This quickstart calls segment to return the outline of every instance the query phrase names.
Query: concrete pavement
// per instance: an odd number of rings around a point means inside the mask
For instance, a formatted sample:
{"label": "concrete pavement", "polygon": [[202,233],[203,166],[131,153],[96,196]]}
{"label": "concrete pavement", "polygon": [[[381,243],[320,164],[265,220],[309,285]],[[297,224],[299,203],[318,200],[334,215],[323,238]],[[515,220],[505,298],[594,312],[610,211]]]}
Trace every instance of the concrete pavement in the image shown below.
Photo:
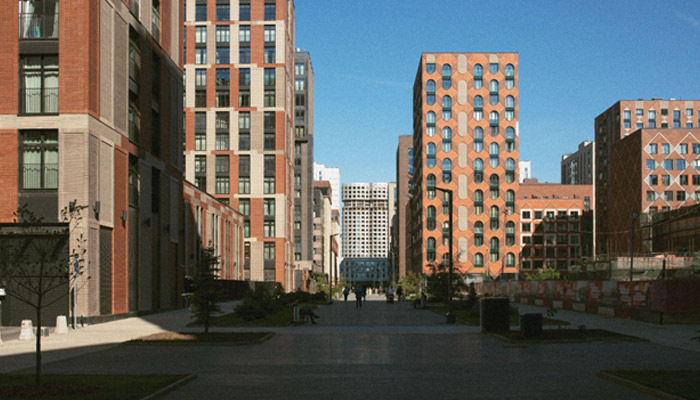
{"label": "concrete pavement", "polygon": [[[336,301],[332,306],[319,306],[315,311],[321,317],[316,325],[292,326],[269,328],[215,328],[227,331],[274,331],[277,335],[262,344],[235,346],[172,346],[116,345],[121,341],[164,330],[188,330],[183,326],[190,321],[188,311],[181,310],[87,327],[65,336],[49,336],[46,341],[45,373],[195,373],[197,379],[167,395],[165,399],[219,398],[256,399],[293,398],[316,399],[332,397],[336,399],[377,398],[450,398],[465,397],[489,399],[558,399],[565,398],[588,399],[612,398],[621,399],[645,399],[645,395],[596,377],[595,373],[602,369],[700,369],[700,360],[696,352],[673,346],[650,343],[599,343],[528,345],[507,344],[479,332],[478,327],[444,324],[444,317],[430,311],[413,309],[410,303],[388,304],[382,301],[369,301],[356,310],[352,294],[348,302]],[[25,342],[9,342],[0,349],[0,371],[30,370],[34,355]],[[570,318],[575,327],[577,316],[560,311],[556,317],[562,319]],[[611,321],[612,327],[626,328],[629,321]],[[599,316],[592,315],[587,327],[607,327],[595,325]],[[369,300],[383,300],[378,296],[370,296]],[[224,306],[230,310],[234,304],[229,303]]]}

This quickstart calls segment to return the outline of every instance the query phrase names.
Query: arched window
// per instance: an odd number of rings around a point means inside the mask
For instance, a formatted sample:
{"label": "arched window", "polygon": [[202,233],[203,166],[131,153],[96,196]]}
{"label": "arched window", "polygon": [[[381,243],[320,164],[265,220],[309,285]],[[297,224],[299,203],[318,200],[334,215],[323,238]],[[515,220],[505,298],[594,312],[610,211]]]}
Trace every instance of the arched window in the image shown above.
{"label": "arched window", "polygon": [[426,135],[430,137],[434,136],[435,135],[436,119],[436,115],[433,111],[429,111],[426,115]]}
{"label": "arched window", "polygon": [[515,142],[515,132],[513,127],[507,127],[506,130],[506,141],[505,148],[507,152],[511,152],[514,151],[515,147],[514,140]]}
{"label": "arched window", "polygon": [[515,243],[515,226],[514,222],[510,221],[509,220],[506,224],[506,246],[513,246]]}
{"label": "arched window", "polygon": [[512,253],[507,253],[506,258],[506,267],[509,268],[515,267],[515,255]]}
{"label": "arched window", "polygon": [[491,206],[489,211],[490,227],[491,230],[495,231],[499,229],[499,219],[500,211],[498,206]]}
{"label": "arched window", "polygon": [[508,158],[505,165],[506,169],[506,178],[505,178],[507,183],[513,183],[515,179],[515,163],[514,159],[510,158]]}
{"label": "arched window", "polygon": [[513,89],[514,85],[514,81],[515,71],[514,66],[511,64],[507,64],[505,68],[505,85],[506,89]]}
{"label": "arched window", "polygon": [[436,176],[433,174],[429,174],[426,179],[426,195],[428,199],[434,199],[436,194]]}
{"label": "arched window", "polygon": [[499,176],[496,174],[491,174],[489,182],[490,196],[490,198],[494,200],[498,198],[499,196]]}
{"label": "arched window", "polygon": [[483,245],[483,234],[484,230],[483,223],[479,221],[478,221],[474,223],[474,245],[478,247]]}
{"label": "arched window", "polygon": [[489,163],[490,167],[494,168],[498,167],[499,163],[499,145],[496,143],[491,143],[489,147]]}
{"label": "arched window", "polygon": [[499,239],[493,236],[490,240],[490,262],[495,262],[499,261],[499,255],[500,251],[499,244]]}
{"label": "arched window", "polygon": [[431,168],[435,167],[436,163],[436,157],[435,159],[436,151],[436,147],[434,143],[428,143],[426,147],[426,167]]}
{"label": "arched window", "polygon": [[481,152],[483,149],[483,129],[480,127],[476,127],[474,130],[474,142],[473,146],[475,152]]}
{"label": "arched window", "polygon": [[447,192],[441,192],[443,193],[442,204],[442,211],[443,215],[449,215],[449,196]]}
{"label": "arched window", "polygon": [[498,91],[499,93],[499,85],[497,80],[491,80],[489,84],[489,103],[492,105],[496,105],[498,104],[499,96]]}
{"label": "arched window", "polygon": [[509,95],[508,95],[505,100],[505,106],[506,112],[505,116],[506,120],[511,121],[514,119],[515,109],[515,101],[513,96]]}
{"label": "arched window", "polygon": [[436,208],[433,206],[428,206],[426,212],[426,228],[431,231],[435,229],[436,227]]}
{"label": "arched window", "polygon": [[483,192],[480,190],[476,190],[474,193],[474,213],[477,217],[483,213]]}
{"label": "arched window", "polygon": [[452,164],[451,159],[447,158],[443,160],[442,165],[442,179],[444,183],[449,183],[451,182],[452,174]]}
{"label": "arched window", "polygon": [[452,129],[449,127],[444,127],[442,131],[442,151],[447,152],[451,151],[452,145]]}
{"label": "arched window", "polygon": [[508,210],[509,214],[513,214],[515,211],[515,192],[512,190],[507,190],[506,193],[506,209]]}
{"label": "arched window", "polygon": [[436,240],[430,236],[427,240],[427,250],[426,254],[428,263],[429,262],[434,262],[436,258]]}
{"label": "arched window", "polygon": [[491,111],[489,115],[489,124],[490,132],[491,136],[495,136],[499,134],[499,113],[495,111]]}
{"label": "arched window", "polygon": [[442,85],[443,89],[449,89],[451,88],[452,76],[451,78],[452,73],[451,66],[448,64],[444,64],[442,68]]}
{"label": "arched window", "polygon": [[426,82],[426,101],[428,105],[433,105],[435,102],[436,98],[435,94],[436,90],[436,86],[435,81],[431,79]]}
{"label": "arched window", "polygon": [[474,256],[474,267],[477,268],[482,268],[483,266],[484,259],[482,253],[476,253]]}
{"label": "arched window", "polygon": [[474,83],[474,89],[481,89],[483,86],[483,69],[482,65],[478,64],[476,64],[473,69]]}
{"label": "arched window", "polygon": [[475,183],[481,183],[483,180],[483,162],[480,158],[476,158],[474,161],[474,177]]}
{"label": "arched window", "polygon": [[443,244],[447,246],[448,244],[449,246],[449,221],[444,221],[442,224],[442,232]]}
{"label": "arched window", "polygon": [[446,95],[447,96],[443,96],[442,101],[442,118],[444,121],[448,121],[451,119],[452,111],[452,102],[451,97]]}
{"label": "arched window", "polygon": [[474,97],[474,120],[479,121],[483,119],[483,100],[482,96],[478,95]]}

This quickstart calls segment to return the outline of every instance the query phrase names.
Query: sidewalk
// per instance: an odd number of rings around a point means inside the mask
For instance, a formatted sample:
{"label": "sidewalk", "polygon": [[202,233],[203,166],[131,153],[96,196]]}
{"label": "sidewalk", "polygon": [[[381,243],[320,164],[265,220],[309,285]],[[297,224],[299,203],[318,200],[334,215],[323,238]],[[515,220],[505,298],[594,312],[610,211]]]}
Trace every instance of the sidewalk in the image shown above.
{"label": "sidewalk", "polygon": [[[634,320],[617,318],[601,315],[558,309],[556,314],[552,318],[563,320],[569,322],[573,328],[584,325],[589,329],[602,329],[647,339],[653,343],[690,351],[700,352],[700,342],[690,339],[699,335],[700,325],[694,324],[681,325],[677,324],[671,325],[660,325]],[[519,304],[515,303],[518,307],[520,313],[541,313],[546,317],[548,308],[544,307]]]}
{"label": "sidewalk", "polygon": [[[177,310],[137,317],[128,318],[104,323],[80,327],[76,330],[69,329],[67,334],[59,335],[53,334],[54,328],[50,328],[50,336],[42,338],[42,355],[44,363],[80,356],[99,350],[115,346],[120,343],[151,334],[171,330],[181,330],[192,321],[189,309],[179,309]],[[25,341],[17,340],[19,330],[9,326],[7,330],[13,333],[7,338],[3,335],[3,345],[0,345],[0,359],[7,357],[12,357],[12,363],[0,362],[0,373],[5,373],[21,369],[32,367],[35,361],[35,340]],[[233,301],[220,304],[222,311],[227,313],[232,311],[237,301]]]}

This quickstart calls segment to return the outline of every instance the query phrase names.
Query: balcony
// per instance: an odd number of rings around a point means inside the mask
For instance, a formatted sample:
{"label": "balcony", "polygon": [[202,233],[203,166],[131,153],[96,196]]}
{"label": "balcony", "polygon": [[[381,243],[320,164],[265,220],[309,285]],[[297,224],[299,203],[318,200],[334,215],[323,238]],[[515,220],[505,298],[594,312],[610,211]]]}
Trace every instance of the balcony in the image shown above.
{"label": "balcony", "polygon": [[50,13],[19,13],[19,38],[22,39],[34,40],[39,39],[58,39],[58,12],[52,12]]}

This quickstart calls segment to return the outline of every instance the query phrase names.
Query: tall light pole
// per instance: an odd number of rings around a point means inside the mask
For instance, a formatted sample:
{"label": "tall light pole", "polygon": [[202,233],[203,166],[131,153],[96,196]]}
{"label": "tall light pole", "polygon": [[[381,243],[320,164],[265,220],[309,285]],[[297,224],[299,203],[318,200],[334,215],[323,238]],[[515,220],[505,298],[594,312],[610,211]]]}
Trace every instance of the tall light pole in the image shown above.
{"label": "tall light pole", "polygon": [[634,248],[634,238],[635,224],[635,220],[638,216],[636,213],[632,213],[631,235],[630,248],[630,282],[634,281],[633,280],[633,268]]}
{"label": "tall light pole", "polygon": [[[329,299],[328,303],[331,304],[333,296],[332,297],[333,277],[333,273],[334,265],[335,263],[337,267],[337,254],[334,259],[336,261],[332,261],[329,270],[329,279],[328,283],[329,287]],[[335,234],[330,235],[330,247],[331,255],[333,252],[333,248],[332,244],[333,240],[334,237],[340,235],[339,233],[335,233]]]}
{"label": "tall light pole", "polygon": [[448,276],[448,281],[447,306],[448,310],[446,316],[446,321],[448,324],[456,322],[456,318],[452,312],[452,285],[453,263],[452,256],[453,258],[453,191],[450,189],[435,187],[436,190],[446,193],[448,197],[449,228],[449,230]]}

